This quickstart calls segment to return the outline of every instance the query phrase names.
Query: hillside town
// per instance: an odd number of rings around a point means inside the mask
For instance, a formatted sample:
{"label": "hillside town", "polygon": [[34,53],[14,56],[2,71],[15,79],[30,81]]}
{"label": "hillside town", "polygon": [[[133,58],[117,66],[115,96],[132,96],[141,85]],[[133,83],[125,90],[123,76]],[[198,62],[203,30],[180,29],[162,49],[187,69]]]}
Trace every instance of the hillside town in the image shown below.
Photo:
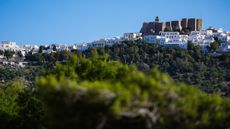
{"label": "hillside town", "polygon": [[[153,22],[144,22],[140,32],[126,33],[121,37],[105,38],[98,40],[93,41],[89,43],[78,43],[73,45],[69,45],[53,44],[40,46],[38,45],[17,45],[16,42],[8,41],[0,41],[0,59],[3,64],[12,64],[12,62],[6,61],[7,57],[4,54],[5,51],[13,51],[14,53],[13,57],[19,57],[18,52],[22,57],[30,52],[33,54],[40,52],[43,53],[49,53],[61,51],[74,51],[72,50],[84,51],[92,47],[100,47],[111,46],[115,44],[120,44],[124,41],[143,40],[149,43],[158,44],[167,47],[179,47],[185,49],[188,47],[188,42],[192,43],[192,44],[200,46],[203,52],[213,52],[208,49],[214,42],[218,42],[218,48],[216,48],[215,52],[222,53],[230,52],[230,32],[225,31],[221,28],[217,28],[209,27],[208,29],[202,30],[202,26],[203,24],[202,19],[190,18],[183,18],[182,20],[165,22],[160,22],[158,15]],[[41,50],[41,46],[42,47],[47,48]]]}

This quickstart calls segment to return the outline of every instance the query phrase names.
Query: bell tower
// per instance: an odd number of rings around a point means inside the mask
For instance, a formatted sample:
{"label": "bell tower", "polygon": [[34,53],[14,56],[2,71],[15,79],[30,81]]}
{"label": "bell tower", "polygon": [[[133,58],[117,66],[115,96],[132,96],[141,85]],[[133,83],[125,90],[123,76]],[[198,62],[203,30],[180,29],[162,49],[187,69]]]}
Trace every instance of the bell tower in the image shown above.
{"label": "bell tower", "polygon": [[155,21],[155,22],[159,22],[160,21],[158,16],[156,16]]}

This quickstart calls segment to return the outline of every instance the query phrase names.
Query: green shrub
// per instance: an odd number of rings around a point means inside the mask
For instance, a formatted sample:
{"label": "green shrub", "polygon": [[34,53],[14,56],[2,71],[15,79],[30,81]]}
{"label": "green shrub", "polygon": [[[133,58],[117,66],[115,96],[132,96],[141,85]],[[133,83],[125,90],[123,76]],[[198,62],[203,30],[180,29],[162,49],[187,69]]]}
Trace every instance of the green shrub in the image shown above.
{"label": "green shrub", "polygon": [[36,92],[21,85],[23,84],[16,82],[12,83],[14,84],[8,86],[4,88],[4,87],[0,88],[0,128],[3,129],[41,129],[45,126],[44,117],[44,110],[43,105],[39,96]]}
{"label": "green shrub", "polygon": [[199,129],[208,128],[212,129],[221,128],[230,128],[230,100],[221,97],[217,95],[208,95],[195,88],[180,83],[176,83],[166,74],[164,74],[155,69],[148,73],[139,72],[134,66],[129,67],[116,61],[108,61],[106,56],[104,57],[100,57],[96,56],[88,59],[80,57],[72,56],[69,62],[65,65],[57,64],[56,69],[39,78],[37,83],[41,90],[44,102],[47,108],[47,113],[50,129],[64,129],[68,128],[77,129],[77,128],[84,129],[146,129],[152,129],[156,128],[161,129],[169,128],[174,129]]}

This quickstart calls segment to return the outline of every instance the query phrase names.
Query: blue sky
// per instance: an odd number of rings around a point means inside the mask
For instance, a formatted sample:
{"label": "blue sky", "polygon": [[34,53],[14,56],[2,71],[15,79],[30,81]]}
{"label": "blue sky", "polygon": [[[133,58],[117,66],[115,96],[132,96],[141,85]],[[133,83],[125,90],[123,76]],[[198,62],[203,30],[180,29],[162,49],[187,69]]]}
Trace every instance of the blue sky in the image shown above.
{"label": "blue sky", "polygon": [[184,17],[195,17],[202,18],[204,22],[204,28],[211,26],[224,28],[226,30],[230,30],[230,0],[0,0],[0,41],[15,41],[20,44],[25,43],[25,44],[32,43],[36,44],[57,43],[71,44],[81,42],[88,42],[93,40],[107,37],[120,36],[125,32],[139,32],[143,22],[153,20],[155,16],[159,16],[161,21],[180,19]]}

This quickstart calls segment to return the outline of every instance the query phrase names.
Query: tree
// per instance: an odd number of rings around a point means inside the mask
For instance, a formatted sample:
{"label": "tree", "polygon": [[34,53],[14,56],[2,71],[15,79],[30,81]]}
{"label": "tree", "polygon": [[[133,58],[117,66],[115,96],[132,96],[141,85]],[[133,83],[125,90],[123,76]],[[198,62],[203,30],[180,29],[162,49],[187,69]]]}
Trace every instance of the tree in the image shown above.
{"label": "tree", "polygon": [[8,59],[12,58],[15,53],[14,51],[6,50],[4,52],[4,56]]}
{"label": "tree", "polygon": [[187,49],[190,50],[194,50],[195,46],[191,41],[188,41],[188,45]]}
{"label": "tree", "polygon": [[46,47],[41,45],[39,48],[39,53],[42,53],[44,51],[42,50],[47,50],[47,48]]}
{"label": "tree", "polygon": [[3,55],[4,53],[4,51],[2,50],[0,50],[0,55]]}
{"label": "tree", "polygon": [[[154,44],[150,44],[143,41],[134,41],[130,42],[126,41],[124,43],[111,46],[108,46],[104,48],[92,48],[90,52],[90,50],[81,53],[87,57],[91,57],[96,53],[100,54],[107,53],[109,54],[109,60],[118,60],[125,64],[133,65],[137,65],[139,70],[147,72],[146,69],[150,69],[142,66],[147,66],[151,68],[158,67],[162,72],[166,72],[174,79],[179,82],[183,82],[187,83],[191,85],[195,85],[204,91],[210,93],[216,92],[220,93],[224,96],[230,96],[230,87],[228,86],[229,82],[229,77],[230,69],[227,67],[230,66],[228,62],[230,55],[226,53],[226,58],[222,58],[222,56],[216,57],[211,56],[207,54],[203,53],[200,47],[195,45],[191,42],[188,42],[188,49],[172,48],[166,48],[162,46]],[[213,67],[220,70],[216,72],[223,80],[216,78],[210,78],[212,66]],[[213,80],[210,84],[210,79]]]}
{"label": "tree", "polygon": [[56,45],[53,45],[53,51],[57,51],[57,49]]}
{"label": "tree", "polygon": [[41,129],[45,127],[44,120],[44,109],[41,100],[35,91],[27,89],[23,85],[18,82],[14,82],[13,84],[8,86],[5,88],[0,87],[0,124],[0,128],[9,129]]}
{"label": "tree", "polygon": [[216,41],[212,42],[214,43],[211,43],[210,49],[214,51],[216,51],[219,47],[220,46],[220,42]]}
{"label": "tree", "polygon": [[230,110],[230,100],[222,98],[217,95],[208,95],[193,87],[190,87],[184,84],[174,82],[167,74],[163,74],[156,69],[152,69],[149,73],[144,73],[137,70],[134,66],[130,67],[119,62],[115,61],[108,61],[107,56],[102,56],[92,57],[88,59],[84,58],[79,58],[75,56],[72,56],[66,65],[57,64],[54,71],[48,72],[43,76],[38,79],[38,86],[40,87],[47,110],[49,124],[49,128],[54,129],[78,128],[91,129],[105,128],[108,129],[152,129],[156,128],[161,129],[169,128],[176,129],[196,129],[209,128],[213,129],[218,128],[228,128],[230,125],[229,120]]}
{"label": "tree", "polygon": [[20,51],[18,51],[17,54],[21,59],[23,56],[22,52]]}
{"label": "tree", "polygon": [[65,50],[64,50],[62,51],[61,51],[56,54],[58,62],[59,61],[65,61],[69,58],[70,54],[71,53]]}
{"label": "tree", "polygon": [[40,64],[40,63],[44,62],[44,55],[41,53],[31,54],[33,53],[28,53],[28,55],[27,53],[25,57],[27,61],[36,62]]}

